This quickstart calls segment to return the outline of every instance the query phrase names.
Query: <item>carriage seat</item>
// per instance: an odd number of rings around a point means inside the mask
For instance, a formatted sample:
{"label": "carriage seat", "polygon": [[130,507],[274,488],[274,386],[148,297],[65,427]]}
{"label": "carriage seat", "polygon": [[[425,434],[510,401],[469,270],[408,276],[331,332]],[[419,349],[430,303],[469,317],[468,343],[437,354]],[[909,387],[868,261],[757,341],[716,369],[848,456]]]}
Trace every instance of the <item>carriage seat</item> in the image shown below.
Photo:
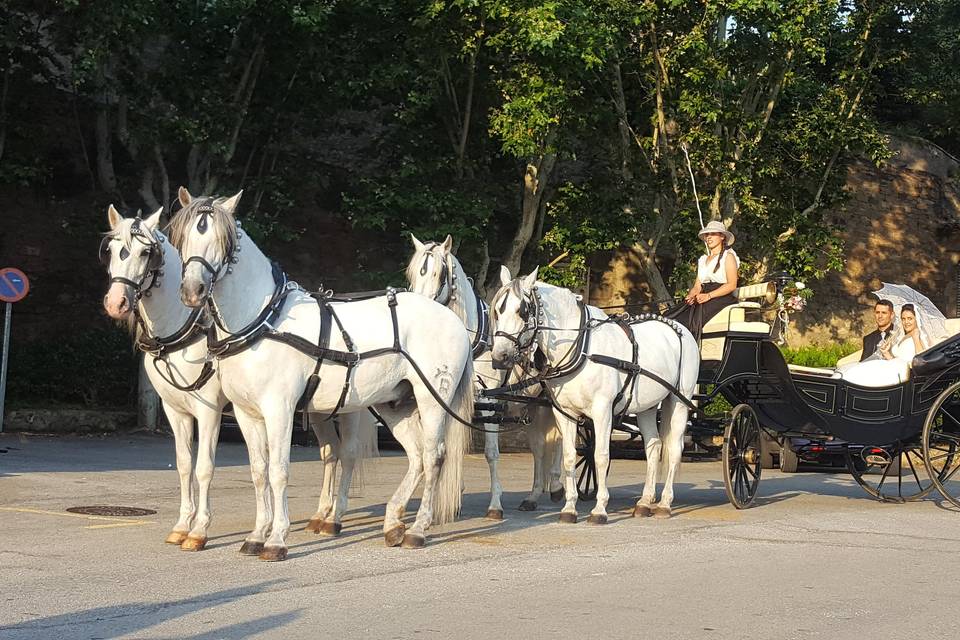
{"label": "carriage seat", "polygon": [[[730,332],[746,333],[766,336],[770,334],[770,324],[760,321],[748,321],[745,314],[749,310],[758,310],[762,307],[758,302],[742,301],[736,304],[725,307],[714,316],[707,321],[702,330],[703,338],[701,342],[701,360],[721,360],[723,356],[726,334]],[[723,335],[714,335],[722,332]]]}

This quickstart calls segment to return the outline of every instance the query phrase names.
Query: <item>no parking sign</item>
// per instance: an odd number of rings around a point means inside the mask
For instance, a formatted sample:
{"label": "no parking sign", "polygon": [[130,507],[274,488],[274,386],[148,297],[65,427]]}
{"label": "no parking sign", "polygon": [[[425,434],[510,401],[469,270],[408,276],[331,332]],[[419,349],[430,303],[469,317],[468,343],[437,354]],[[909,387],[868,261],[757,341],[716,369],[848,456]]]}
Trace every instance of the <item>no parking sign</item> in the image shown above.
{"label": "no parking sign", "polygon": [[0,302],[5,302],[2,361],[0,361],[0,432],[2,432],[4,411],[7,366],[9,349],[12,303],[22,300],[29,293],[29,281],[27,277],[21,270],[11,267],[0,269]]}
{"label": "no parking sign", "polygon": [[15,268],[9,267],[0,270],[0,301],[8,303],[16,302],[21,300],[26,296],[29,291],[29,281],[27,277],[23,272]]}

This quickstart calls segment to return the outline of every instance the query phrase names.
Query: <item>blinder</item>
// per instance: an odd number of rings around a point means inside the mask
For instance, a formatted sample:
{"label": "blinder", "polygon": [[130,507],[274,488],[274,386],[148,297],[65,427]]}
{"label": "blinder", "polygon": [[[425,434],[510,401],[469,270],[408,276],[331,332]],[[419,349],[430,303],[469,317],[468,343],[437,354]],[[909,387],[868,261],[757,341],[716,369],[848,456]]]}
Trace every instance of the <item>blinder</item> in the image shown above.
{"label": "blinder", "polygon": [[[440,304],[447,305],[453,294],[453,284],[450,270],[448,264],[448,260],[441,260],[441,268],[439,276],[440,283],[433,299]],[[419,272],[420,276],[425,276],[428,271],[428,264],[429,260],[432,255],[432,250],[440,245],[440,243],[434,242],[427,242],[424,247],[424,258]],[[445,285],[447,289],[447,294],[445,298],[442,297]]]}

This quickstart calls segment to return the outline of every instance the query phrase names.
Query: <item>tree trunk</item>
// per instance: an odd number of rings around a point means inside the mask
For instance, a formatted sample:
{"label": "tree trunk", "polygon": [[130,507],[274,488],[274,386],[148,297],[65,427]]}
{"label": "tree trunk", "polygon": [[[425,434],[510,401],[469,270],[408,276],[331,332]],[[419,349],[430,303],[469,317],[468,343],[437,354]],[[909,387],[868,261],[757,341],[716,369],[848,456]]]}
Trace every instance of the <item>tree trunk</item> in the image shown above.
{"label": "tree trunk", "polygon": [[114,168],[112,150],[112,142],[108,117],[108,105],[101,105],[98,110],[96,120],[97,171],[100,185],[103,190],[111,195],[117,193],[117,181]]}
{"label": "tree trunk", "polygon": [[513,277],[517,276],[521,266],[522,257],[533,234],[541,204],[548,182],[556,161],[555,153],[547,151],[554,136],[550,134],[544,147],[545,151],[536,161],[532,160],[528,161],[524,173],[520,224],[501,263],[510,270]]}
{"label": "tree trunk", "polygon": [[2,160],[4,154],[7,129],[7,109],[6,109],[9,86],[12,73],[12,67],[9,63],[4,71],[3,78],[2,90],[0,90],[0,160]]}

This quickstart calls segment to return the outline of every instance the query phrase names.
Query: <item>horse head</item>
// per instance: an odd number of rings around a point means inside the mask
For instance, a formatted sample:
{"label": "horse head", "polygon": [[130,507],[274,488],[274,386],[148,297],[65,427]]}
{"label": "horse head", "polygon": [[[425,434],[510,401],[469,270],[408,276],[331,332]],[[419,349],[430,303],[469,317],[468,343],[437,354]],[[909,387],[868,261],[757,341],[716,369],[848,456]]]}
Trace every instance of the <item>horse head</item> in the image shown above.
{"label": "horse head", "polygon": [[162,235],[156,230],[162,211],[162,207],[145,219],[138,217],[124,219],[111,204],[108,208],[108,220],[110,228],[101,241],[99,259],[106,269],[110,278],[110,286],[102,302],[108,315],[114,319],[126,319],[135,308],[141,297],[149,294],[150,289],[158,285],[163,265]]}
{"label": "horse head", "polygon": [[452,238],[449,234],[442,243],[434,242],[423,243],[411,234],[415,252],[406,270],[406,274],[411,290],[434,300],[446,306],[453,298],[455,294],[455,270],[454,263],[456,259],[451,252],[453,243]]}
{"label": "horse head", "polygon": [[189,307],[199,307],[206,301],[217,281],[236,261],[240,235],[234,215],[242,190],[230,198],[194,197],[183,187],[179,187],[178,198],[182,207],[170,223],[171,240],[180,253],[183,263],[183,270],[180,293],[183,304]]}
{"label": "horse head", "polygon": [[494,331],[492,350],[492,363],[494,368],[504,370],[519,364],[526,358],[531,358],[539,327],[540,304],[535,289],[538,272],[538,268],[527,276],[511,279],[509,271],[505,266],[501,266],[500,277],[502,286],[498,291],[491,302],[491,320]]}

